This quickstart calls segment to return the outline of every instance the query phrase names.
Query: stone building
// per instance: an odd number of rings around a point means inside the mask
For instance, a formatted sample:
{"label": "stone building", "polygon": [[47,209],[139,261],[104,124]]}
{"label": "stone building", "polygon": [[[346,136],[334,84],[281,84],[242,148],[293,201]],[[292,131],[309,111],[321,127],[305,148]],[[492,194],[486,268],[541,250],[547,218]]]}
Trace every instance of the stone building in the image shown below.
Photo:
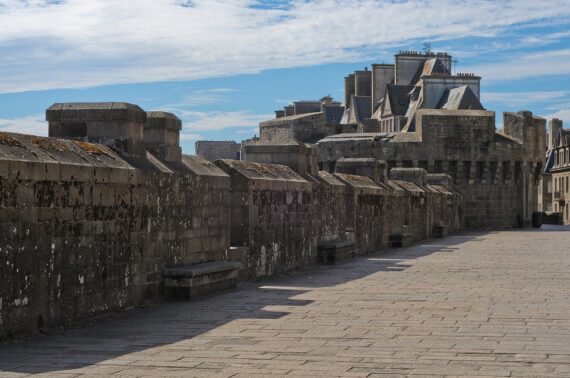
{"label": "stone building", "polygon": [[[534,211],[542,210],[543,205],[539,198],[541,176],[545,166],[546,142],[545,120],[527,111],[504,114],[504,130],[499,132],[495,126],[495,113],[485,110],[480,101],[480,77],[473,74],[453,74],[453,58],[447,53],[423,53],[408,51],[396,54],[394,64],[374,64],[371,69],[357,71],[345,77],[345,111],[337,131],[316,142],[320,169],[335,173],[338,160],[349,158],[371,159],[387,161],[389,168],[422,168],[433,174],[442,173],[451,175],[456,189],[464,195],[466,200],[465,219],[467,228],[493,228],[529,225]],[[279,138],[262,136],[275,130],[264,130],[280,119],[260,123],[261,139],[259,143],[278,144],[312,143],[321,133],[318,125],[322,125],[322,120],[301,122],[280,123]],[[322,117],[322,113],[314,113],[310,117]],[[258,144],[250,149],[264,148]]]}
{"label": "stone building", "polygon": [[402,51],[395,55],[395,64],[373,64],[371,70],[356,71],[345,78],[345,111],[341,124],[352,125],[354,130],[361,126],[365,132],[392,132],[404,130],[414,131],[415,123],[415,112],[420,109],[475,110],[485,110],[480,102],[480,82],[481,78],[472,74],[452,74],[452,57],[446,53],[423,53],[412,51]]}
{"label": "stone building", "polygon": [[538,186],[544,165],[545,147],[545,120],[534,116],[530,112],[504,113],[504,132],[497,132],[495,128],[495,114],[489,111],[477,110],[437,110],[421,109],[416,112],[416,127],[412,132],[342,134],[328,137],[318,142],[317,146],[321,168],[327,171],[334,171],[338,160],[345,158],[370,158],[387,161],[390,168],[397,167],[417,167],[426,169],[430,173],[447,173],[452,177],[455,189],[465,196],[465,220],[467,228],[488,229],[530,225],[533,211],[538,210]]}
{"label": "stone building", "polygon": [[550,122],[549,137],[549,158],[547,162],[547,173],[546,177],[550,178],[552,190],[551,193],[551,208],[553,212],[560,214],[561,221],[565,224],[570,224],[570,131],[564,130],[562,120],[554,119]]}
{"label": "stone building", "polygon": [[208,141],[202,140],[195,142],[195,150],[197,155],[209,161],[213,161],[219,159],[234,159],[241,160],[241,150],[242,144],[234,141]]}
{"label": "stone building", "polygon": [[274,144],[295,142],[298,141],[305,143],[315,143],[326,136],[343,132],[341,121],[344,112],[344,108],[340,103],[333,100],[329,95],[317,101],[297,101],[281,110],[276,111],[276,119],[265,121],[260,123],[260,142]]}

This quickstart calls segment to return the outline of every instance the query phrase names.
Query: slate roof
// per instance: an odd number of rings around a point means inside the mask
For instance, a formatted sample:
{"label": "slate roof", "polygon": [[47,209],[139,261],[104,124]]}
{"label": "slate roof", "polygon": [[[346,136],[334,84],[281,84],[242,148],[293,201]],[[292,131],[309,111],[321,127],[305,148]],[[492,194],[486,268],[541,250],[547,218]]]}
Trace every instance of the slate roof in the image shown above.
{"label": "slate roof", "polygon": [[485,110],[480,102],[469,86],[465,85],[460,87],[454,88],[446,91],[442,97],[437,107],[438,108],[449,110]]}
{"label": "slate roof", "polygon": [[340,124],[341,121],[345,110],[346,109],[342,106],[329,106],[325,105],[324,107],[323,105],[323,111],[326,125],[327,124]]}
{"label": "slate roof", "polygon": [[450,75],[451,73],[439,58],[435,57],[434,58],[426,59],[419,67],[416,73],[412,79],[411,84],[416,84],[420,80],[422,76],[441,75]]}
{"label": "slate roof", "polygon": [[387,85],[386,95],[390,103],[391,115],[398,115],[402,116],[406,114],[407,108],[408,110],[410,100],[409,93],[415,89],[415,86],[411,85]]}
{"label": "slate roof", "polygon": [[358,123],[362,122],[366,118],[371,118],[372,114],[372,96],[353,96],[351,103],[352,111],[355,116]]}

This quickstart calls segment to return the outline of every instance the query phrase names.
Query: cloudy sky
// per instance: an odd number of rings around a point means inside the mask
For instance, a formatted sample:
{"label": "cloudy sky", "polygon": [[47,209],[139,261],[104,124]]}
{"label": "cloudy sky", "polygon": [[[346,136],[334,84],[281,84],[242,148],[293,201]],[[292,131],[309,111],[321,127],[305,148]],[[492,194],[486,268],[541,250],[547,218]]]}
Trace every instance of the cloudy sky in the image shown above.
{"label": "cloudy sky", "polygon": [[328,94],[343,99],[343,76],[373,63],[388,63],[399,50],[421,49],[423,42],[430,41],[434,51],[447,51],[458,59],[457,72],[472,72],[482,76],[482,99],[485,106],[499,114],[497,122],[500,128],[501,112],[528,109],[541,116],[562,118],[570,128],[570,0],[416,0],[123,0],[0,0],[0,130],[47,135],[44,110],[55,102],[86,101],[124,101],[138,104],[146,110],[162,109],[174,112],[183,120],[182,142],[185,153],[193,153],[195,140],[242,140],[257,134],[258,122],[273,117],[274,110],[296,99],[316,99]]}

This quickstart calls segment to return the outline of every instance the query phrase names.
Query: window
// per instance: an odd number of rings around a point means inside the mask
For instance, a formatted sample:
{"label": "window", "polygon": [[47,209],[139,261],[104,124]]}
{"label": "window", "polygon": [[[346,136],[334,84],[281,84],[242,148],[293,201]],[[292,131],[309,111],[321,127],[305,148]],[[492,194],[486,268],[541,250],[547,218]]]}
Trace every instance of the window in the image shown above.
{"label": "window", "polygon": [[458,168],[457,165],[457,161],[449,161],[448,169],[449,175],[453,178],[455,183],[459,182],[458,181],[457,172]]}
{"label": "window", "polygon": [[522,171],[522,164],[520,161],[516,161],[518,162],[515,162],[515,168],[514,175],[515,182],[519,182],[521,177]]}
{"label": "window", "polygon": [[463,175],[467,182],[468,181],[470,180],[471,162],[471,161],[464,161],[463,164]]}
{"label": "window", "polygon": [[477,164],[477,179],[479,183],[484,184],[486,183],[486,181],[484,177],[485,171],[485,162],[481,161],[478,161]]}
{"label": "window", "polygon": [[511,174],[510,169],[511,171],[511,165],[509,161],[503,161],[502,165],[503,183],[505,184],[509,183],[509,182],[511,178]]}
{"label": "window", "polygon": [[489,181],[493,184],[497,183],[496,182],[497,173],[498,169],[498,162],[494,161],[493,161],[491,162],[490,163],[490,179]]}
{"label": "window", "polygon": [[442,173],[443,171],[443,162],[440,160],[436,160],[434,163],[434,172],[437,173]]}

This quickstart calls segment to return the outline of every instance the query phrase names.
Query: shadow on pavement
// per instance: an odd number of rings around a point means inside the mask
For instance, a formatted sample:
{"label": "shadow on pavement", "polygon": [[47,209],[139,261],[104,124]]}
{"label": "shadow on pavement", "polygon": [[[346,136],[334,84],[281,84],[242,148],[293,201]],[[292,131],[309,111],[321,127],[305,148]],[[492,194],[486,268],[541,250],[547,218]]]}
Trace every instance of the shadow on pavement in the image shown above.
{"label": "shadow on pavement", "polygon": [[[272,278],[262,282],[242,284],[238,290],[195,302],[167,302],[153,307],[139,308],[96,321],[88,327],[72,329],[44,336],[37,336],[7,344],[0,345],[0,373],[21,373],[25,374],[57,372],[61,374],[96,364],[129,364],[129,354],[142,352],[151,356],[153,348],[173,344],[178,348],[193,349],[194,338],[237,320],[275,319],[288,315],[287,306],[309,306],[313,301],[294,298],[313,289],[332,287],[381,272],[396,274],[413,266],[413,260],[435,253],[453,253],[463,243],[475,241],[486,233],[481,232],[453,236],[443,239],[434,240],[403,249],[382,251],[358,258],[354,261],[334,266],[311,266],[288,275]],[[255,343],[254,338],[237,334],[228,338],[233,343]],[[201,346],[214,346],[217,338],[206,338]]]}

